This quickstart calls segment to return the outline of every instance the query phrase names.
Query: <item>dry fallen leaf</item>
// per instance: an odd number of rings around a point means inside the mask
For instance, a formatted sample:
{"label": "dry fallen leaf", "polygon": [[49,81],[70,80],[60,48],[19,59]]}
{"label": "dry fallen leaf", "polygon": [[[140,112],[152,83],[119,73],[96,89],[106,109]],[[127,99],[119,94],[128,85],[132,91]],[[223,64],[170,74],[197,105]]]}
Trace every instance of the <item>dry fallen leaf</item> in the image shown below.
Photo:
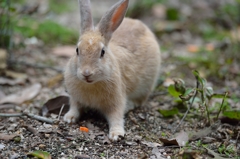
{"label": "dry fallen leaf", "polygon": [[232,159],[230,158],[221,157],[220,154],[216,153],[212,150],[207,148],[208,147],[204,147],[208,152],[210,154],[214,156],[214,159]]}
{"label": "dry fallen leaf", "polygon": [[5,74],[6,76],[13,79],[19,79],[26,80],[28,78],[26,74],[25,73],[21,73],[7,70],[6,69]]}
{"label": "dry fallen leaf", "polygon": [[160,141],[163,142],[164,146],[178,145],[178,143],[176,139],[174,138],[175,139],[171,139],[159,138]]}
{"label": "dry fallen leaf", "polygon": [[183,131],[182,131],[180,132],[175,135],[177,137],[175,137],[177,141],[179,146],[185,146],[189,139],[188,135],[189,134]]}
{"label": "dry fallen leaf", "polygon": [[65,114],[69,109],[69,97],[67,96],[60,96],[53,98],[49,100],[43,105],[41,114],[43,115],[41,116],[46,116],[48,114],[52,114],[50,113],[56,114],[58,115],[62,107],[64,106],[64,107],[62,111],[61,115]]}
{"label": "dry fallen leaf", "polygon": [[220,121],[217,121],[217,122],[213,124],[209,127],[203,129],[197,132],[189,132],[188,135],[189,133],[188,137],[189,135],[189,140],[192,141],[196,140],[200,138],[205,137],[209,134],[215,131],[216,131],[220,124]]}
{"label": "dry fallen leaf", "polygon": [[19,84],[24,84],[24,83],[26,80],[22,78],[15,79],[11,79],[5,78],[0,77],[0,85],[11,85],[11,86]]}
{"label": "dry fallen leaf", "polygon": [[38,84],[33,84],[33,85],[25,89],[14,94],[9,95],[0,100],[0,104],[7,103],[9,103],[20,104],[24,102],[32,99],[39,93],[41,88],[41,84],[37,83]]}
{"label": "dry fallen leaf", "polygon": [[20,135],[16,134],[11,134],[11,135],[0,133],[0,140],[3,140],[8,141],[12,140],[16,137]]}
{"label": "dry fallen leaf", "polygon": [[189,137],[188,139],[188,133],[187,133],[183,131],[180,132],[175,135],[175,138],[169,139],[159,138],[162,143],[163,141],[164,145],[165,146],[175,145],[180,146],[185,146],[185,145],[188,141]]}
{"label": "dry fallen leaf", "polygon": [[42,159],[51,159],[51,157],[50,153],[49,153],[45,151],[38,150],[36,151],[35,151],[28,153],[28,155],[36,157]]}
{"label": "dry fallen leaf", "polygon": [[159,146],[163,146],[160,144],[155,142],[141,141],[141,143],[148,146],[149,147],[153,148]]}
{"label": "dry fallen leaf", "polygon": [[162,157],[161,153],[157,147],[154,147],[152,150],[152,155],[155,155],[150,157],[152,159],[164,159],[164,157]]}

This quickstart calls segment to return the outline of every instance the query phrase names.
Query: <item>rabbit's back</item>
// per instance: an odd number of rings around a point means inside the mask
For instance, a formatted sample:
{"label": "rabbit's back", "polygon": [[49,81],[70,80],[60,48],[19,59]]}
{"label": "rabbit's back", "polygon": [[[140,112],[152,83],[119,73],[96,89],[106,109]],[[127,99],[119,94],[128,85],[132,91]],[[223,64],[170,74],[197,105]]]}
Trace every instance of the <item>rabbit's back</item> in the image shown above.
{"label": "rabbit's back", "polygon": [[120,67],[123,78],[123,81],[127,89],[127,93],[129,98],[137,102],[137,104],[142,105],[150,93],[153,89],[156,83],[159,73],[161,59],[160,58],[160,48],[157,42],[155,37],[148,27],[140,21],[128,18],[125,18],[120,26],[114,33],[111,40],[109,45],[112,52],[117,58],[116,58]]}

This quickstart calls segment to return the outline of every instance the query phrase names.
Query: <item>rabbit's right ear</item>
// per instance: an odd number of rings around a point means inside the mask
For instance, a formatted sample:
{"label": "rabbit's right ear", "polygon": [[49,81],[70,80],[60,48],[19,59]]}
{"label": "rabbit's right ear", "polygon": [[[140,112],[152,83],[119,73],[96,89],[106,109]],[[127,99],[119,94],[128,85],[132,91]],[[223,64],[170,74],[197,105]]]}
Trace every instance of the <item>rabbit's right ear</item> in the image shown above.
{"label": "rabbit's right ear", "polygon": [[125,15],[128,7],[128,4],[129,0],[120,0],[118,3],[113,6],[112,7],[107,13],[103,16],[98,25],[98,28],[100,32],[105,38],[108,42],[109,41],[111,37],[113,32],[118,28],[124,18]]}
{"label": "rabbit's right ear", "polygon": [[93,28],[93,21],[91,11],[90,0],[79,0],[80,10],[81,22],[81,26],[80,33],[82,34],[87,31],[90,30],[94,29]]}

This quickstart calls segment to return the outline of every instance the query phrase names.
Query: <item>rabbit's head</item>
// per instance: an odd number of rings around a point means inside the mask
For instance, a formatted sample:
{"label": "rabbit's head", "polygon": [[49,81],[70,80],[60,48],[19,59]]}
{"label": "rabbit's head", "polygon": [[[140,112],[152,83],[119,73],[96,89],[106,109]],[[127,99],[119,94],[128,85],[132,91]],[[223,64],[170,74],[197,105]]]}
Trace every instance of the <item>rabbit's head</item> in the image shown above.
{"label": "rabbit's head", "polygon": [[82,80],[88,83],[94,83],[98,81],[106,80],[110,77],[113,68],[114,62],[110,56],[113,56],[109,48],[108,49],[108,44],[111,38],[113,32],[118,28],[122,21],[125,15],[128,5],[128,0],[121,0],[116,4],[103,16],[98,25],[94,27],[92,18],[91,13],[90,4],[90,0],[79,0],[80,5],[81,21],[81,35],[78,42],[76,52],[76,58],[77,77]]}

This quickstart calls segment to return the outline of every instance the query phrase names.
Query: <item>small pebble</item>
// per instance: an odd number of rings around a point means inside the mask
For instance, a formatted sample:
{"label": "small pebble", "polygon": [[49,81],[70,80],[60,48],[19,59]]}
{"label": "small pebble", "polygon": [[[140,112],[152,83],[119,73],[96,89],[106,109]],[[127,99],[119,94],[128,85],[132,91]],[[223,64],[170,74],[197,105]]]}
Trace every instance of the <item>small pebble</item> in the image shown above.
{"label": "small pebble", "polygon": [[5,146],[6,145],[0,144],[0,150],[4,148]]}
{"label": "small pebble", "polygon": [[145,120],[146,119],[144,115],[145,114],[139,113],[138,116],[140,119]]}
{"label": "small pebble", "polygon": [[74,159],[90,159],[90,157],[86,155],[79,155],[74,157],[76,158]]}
{"label": "small pebble", "polygon": [[46,145],[42,144],[40,144],[39,147],[39,149],[42,149],[46,147]]}
{"label": "small pebble", "polygon": [[48,129],[53,127],[51,126],[53,125],[47,124],[45,124],[44,122],[43,126]]}

